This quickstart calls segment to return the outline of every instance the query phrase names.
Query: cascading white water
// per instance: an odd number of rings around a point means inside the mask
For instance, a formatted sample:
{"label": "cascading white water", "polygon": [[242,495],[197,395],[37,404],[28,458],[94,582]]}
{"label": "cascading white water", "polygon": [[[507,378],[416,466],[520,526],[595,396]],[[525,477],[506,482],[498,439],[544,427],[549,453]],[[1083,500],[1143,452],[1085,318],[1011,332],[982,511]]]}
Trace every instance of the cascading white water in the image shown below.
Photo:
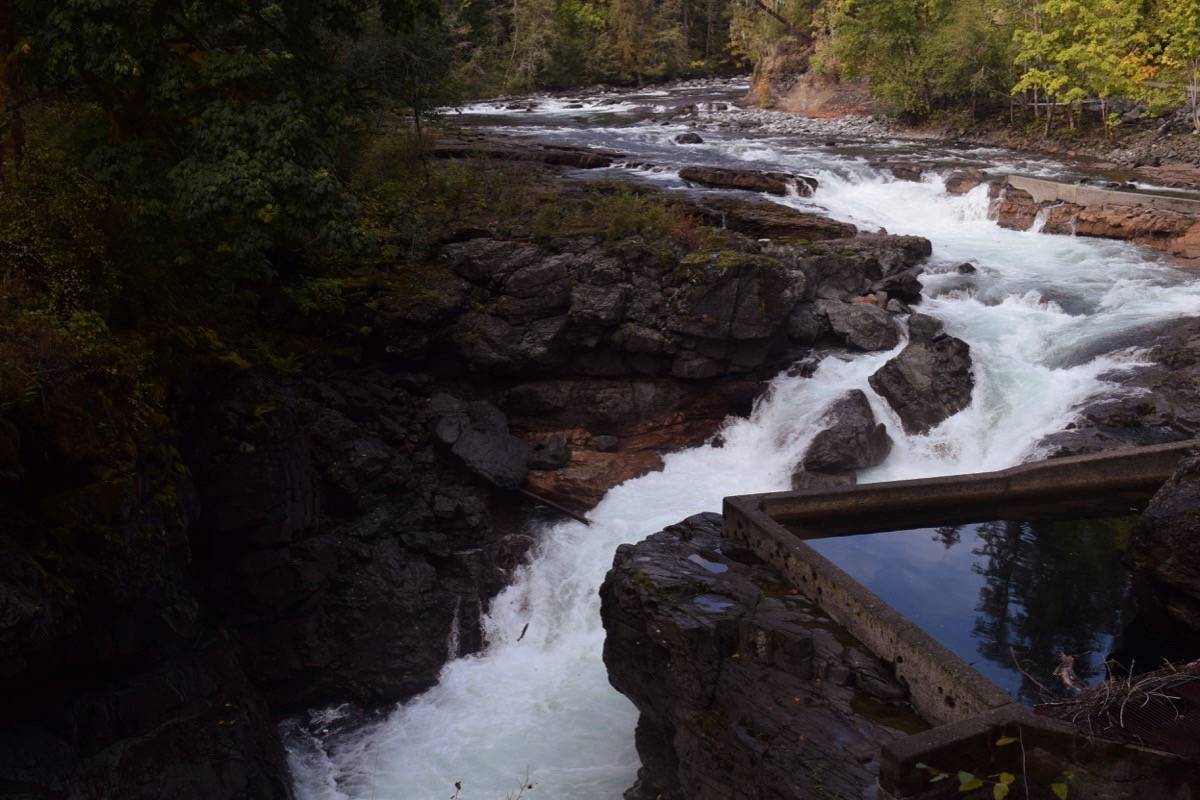
{"label": "cascading white water", "polygon": [[[1151,321],[1200,313],[1200,283],[1159,263],[1139,248],[1119,243],[1002,230],[986,217],[986,188],[956,198],[945,194],[939,181],[913,183],[884,180],[861,162],[847,160],[818,174],[822,186],[811,200],[785,197],[784,203],[822,206],[833,216],[870,228],[923,235],[934,241],[933,271],[923,277],[928,298],[920,309],[943,320],[951,333],[971,343],[977,383],[972,405],[925,436],[905,436],[891,408],[871,391],[866,379],[895,353],[826,358],[812,378],[776,378],[749,418],[728,421],[722,448],[700,447],[667,456],[665,469],[615,487],[591,513],[592,528],[569,522],[548,527],[531,562],[494,602],[485,622],[488,646],[482,654],[450,662],[436,687],[367,728],[321,740],[294,734],[288,745],[300,800],[498,800],[516,792],[526,778],[535,787],[524,796],[579,800],[615,800],[632,783],[638,763],[632,737],[637,715],[630,703],[609,687],[601,657],[603,640],[597,590],[617,548],[699,511],[718,510],[725,495],[783,489],[829,403],[850,388],[863,389],[897,444],[886,462],[860,479],[881,480],[1003,468],[1030,457],[1042,436],[1065,427],[1080,402],[1113,386],[1105,378],[1137,357],[1125,352],[1081,360],[1079,353],[1104,352],[1105,338]],[[813,152],[752,143],[721,141],[726,157],[813,168]],[[937,269],[969,260],[979,268],[971,277]],[[656,126],[625,128],[623,136],[664,136]]]}

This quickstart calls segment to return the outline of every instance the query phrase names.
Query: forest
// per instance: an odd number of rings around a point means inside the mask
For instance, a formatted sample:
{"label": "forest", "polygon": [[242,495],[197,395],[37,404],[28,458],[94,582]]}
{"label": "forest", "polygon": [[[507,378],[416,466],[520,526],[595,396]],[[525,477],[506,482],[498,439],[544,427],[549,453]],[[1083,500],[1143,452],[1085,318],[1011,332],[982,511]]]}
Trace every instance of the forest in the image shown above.
{"label": "forest", "polygon": [[496,2],[470,0],[445,4],[437,24],[450,51],[445,85],[474,96],[601,82],[634,83],[755,67],[785,41],[811,48],[811,69],[830,78],[865,79],[874,95],[894,110],[919,116],[952,109],[1020,111],[1053,123],[1055,115],[1070,128],[1086,108],[1101,125],[1114,126],[1128,112],[1155,114],[1186,104],[1200,128],[1200,4],[1193,0],[768,0],[596,0],[503,0]]}

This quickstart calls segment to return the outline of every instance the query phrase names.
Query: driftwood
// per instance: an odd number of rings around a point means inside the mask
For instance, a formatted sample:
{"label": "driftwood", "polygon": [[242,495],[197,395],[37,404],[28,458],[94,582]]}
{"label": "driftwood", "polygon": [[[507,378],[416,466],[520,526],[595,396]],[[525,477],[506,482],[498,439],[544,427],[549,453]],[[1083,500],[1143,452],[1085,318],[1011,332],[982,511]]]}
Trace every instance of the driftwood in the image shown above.
{"label": "driftwood", "polygon": [[587,526],[591,526],[591,521],[582,515],[564,507],[527,489],[522,488],[518,490],[520,494],[536,502],[559,512]]}
{"label": "driftwood", "polygon": [[1092,736],[1150,747],[1189,757],[1200,757],[1200,659],[1183,665],[1168,665],[1155,671],[1121,678],[1111,677],[1097,687],[1085,689],[1068,700],[1038,704],[1034,709],[1037,714],[1063,720]]}

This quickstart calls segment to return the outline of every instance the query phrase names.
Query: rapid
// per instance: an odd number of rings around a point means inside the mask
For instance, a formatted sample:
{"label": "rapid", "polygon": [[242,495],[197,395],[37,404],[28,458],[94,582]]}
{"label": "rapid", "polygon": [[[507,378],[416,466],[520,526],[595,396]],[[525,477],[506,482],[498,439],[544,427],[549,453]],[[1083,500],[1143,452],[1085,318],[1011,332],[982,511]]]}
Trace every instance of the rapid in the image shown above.
{"label": "rapid", "polygon": [[[828,356],[810,378],[777,376],[747,417],[726,421],[723,447],[703,446],[666,456],[664,469],[616,486],[590,513],[591,527],[568,521],[546,526],[531,560],[495,600],[485,621],[487,644],[482,653],[449,662],[437,686],[368,725],[342,730],[336,708],[324,712],[327,730],[286,726],[290,758],[300,800],[499,800],[506,797],[615,800],[633,783],[639,761],[634,747],[635,709],[609,686],[601,656],[604,639],[597,592],[617,548],[700,511],[718,511],[726,495],[785,489],[828,404],[849,389],[862,389],[897,444],[884,464],[860,475],[862,482],[998,469],[1031,459],[1041,438],[1068,425],[1084,400],[1120,390],[1119,375],[1142,356],[1122,344],[1122,334],[1152,322],[1200,313],[1200,280],[1165,263],[1151,251],[1126,243],[1004,230],[987,217],[986,185],[958,197],[947,194],[937,174],[919,182],[897,181],[868,162],[915,145],[881,136],[851,136],[821,127],[749,112],[740,126],[737,110],[717,109],[690,126],[659,117],[677,98],[665,89],[598,105],[594,98],[542,100],[533,112],[502,111],[489,104],[465,108],[463,114],[504,132],[563,143],[605,146],[659,166],[655,169],[609,171],[686,192],[676,172],[685,163],[730,164],[762,169],[783,168],[817,177],[821,186],[811,198],[774,198],[779,202],[818,210],[866,229],[920,235],[933,242],[921,309],[971,345],[976,381],[972,404],[924,436],[906,436],[893,410],[869,388],[867,378],[897,352]],[[938,153],[943,163],[984,163],[990,170],[1063,175],[1070,167],[979,149]],[[706,142],[689,148],[672,144],[674,134],[698,128]],[[963,276],[954,267],[968,260],[978,271]]]}

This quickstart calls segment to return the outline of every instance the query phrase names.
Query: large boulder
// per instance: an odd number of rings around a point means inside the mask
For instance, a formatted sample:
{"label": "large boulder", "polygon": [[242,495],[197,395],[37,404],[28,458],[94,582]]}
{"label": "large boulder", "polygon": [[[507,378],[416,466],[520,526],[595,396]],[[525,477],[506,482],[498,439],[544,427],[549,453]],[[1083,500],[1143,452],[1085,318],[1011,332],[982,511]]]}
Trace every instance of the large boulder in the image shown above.
{"label": "large boulder", "polygon": [[911,337],[908,345],[868,379],[872,389],[886,400],[899,416],[906,433],[923,434],[969,405],[974,387],[969,344],[945,333],[937,321],[924,315],[913,315],[910,324]]}
{"label": "large boulder", "polygon": [[849,303],[834,301],[822,301],[818,304],[828,320],[829,326],[834,335],[851,347],[865,351],[889,350],[900,343],[900,329],[892,315],[875,305],[868,303]]}
{"label": "large boulder", "polygon": [[785,172],[749,170],[704,166],[688,166],[679,171],[680,178],[687,182],[713,188],[729,189],[762,192],[782,196],[789,194],[793,190],[801,196],[810,196],[818,185],[815,178]]}
{"label": "large boulder", "polygon": [[1200,450],[1195,450],[1182,460],[1175,473],[1155,495],[1137,523],[1127,558],[1133,569],[1141,607],[1185,636],[1200,638],[1200,548],[1196,544],[1200,539]]}
{"label": "large boulder", "polygon": [[815,436],[802,461],[805,471],[821,473],[844,473],[875,466],[882,462],[891,450],[893,443],[883,424],[877,423],[865,393],[857,389],[848,392],[832,404],[824,419],[831,424]]}
{"label": "large boulder", "polygon": [[872,286],[872,290],[876,292],[885,292],[890,298],[894,298],[908,304],[915,304],[920,302],[923,287],[917,276],[918,269],[909,269],[885,277]]}
{"label": "large boulder", "polygon": [[823,215],[801,211],[776,203],[757,200],[743,200],[731,197],[706,197],[686,205],[687,210],[711,225],[744,234],[756,239],[799,240],[813,241],[854,237],[858,230],[850,223],[840,222]]}
{"label": "large boulder", "polygon": [[493,405],[483,401],[467,403],[446,394],[440,394],[431,399],[431,406],[438,415],[435,432],[439,440],[450,447],[452,452],[473,472],[499,488],[513,490],[521,488],[527,476],[530,451],[528,444],[509,433],[507,421],[503,413]]}
{"label": "large boulder", "polygon": [[954,172],[945,179],[945,188],[948,194],[962,195],[967,193],[981,184],[988,178],[983,171],[976,168],[971,168],[966,170]]}
{"label": "large boulder", "polygon": [[[629,800],[727,800],[731,798],[797,800],[820,797],[858,798],[875,791],[879,744],[902,735],[889,725],[922,724],[904,704],[906,692],[890,674],[890,669],[849,636],[830,630],[828,618],[795,593],[778,594],[784,578],[760,561],[723,546],[720,516],[706,513],[692,517],[634,545],[621,545],[600,592],[606,638],[603,656],[611,684],[631,700],[640,712],[635,742],[642,764],[636,785],[624,795]],[[882,713],[855,714],[863,706]]]}

